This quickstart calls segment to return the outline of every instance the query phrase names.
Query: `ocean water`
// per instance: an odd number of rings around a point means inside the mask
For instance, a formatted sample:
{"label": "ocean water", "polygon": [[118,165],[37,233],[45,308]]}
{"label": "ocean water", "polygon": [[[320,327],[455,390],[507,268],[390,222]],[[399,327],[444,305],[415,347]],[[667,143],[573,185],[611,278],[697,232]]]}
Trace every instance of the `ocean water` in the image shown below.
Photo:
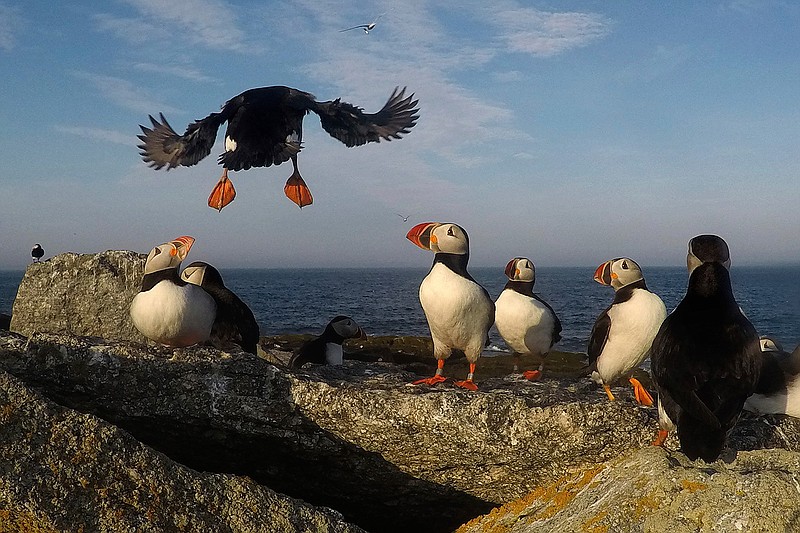
{"label": "ocean water", "polygon": [[[418,298],[418,287],[428,270],[424,269],[233,269],[221,271],[226,285],[250,305],[261,327],[262,335],[290,333],[320,333],[331,318],[339,314],[351,315],[371,335],[430,335]],[[734,267],[731,273],[735,295],[740,306],[761,334],[772,335],[790,350],[800,343],[800,266],[778,267]],[[613,301],[613,289],[593,282],[594,267],[536,268],[536,283],[534,290],[551,304],[563,324],[562,341],[555,347],[565,351],[585,352],[594,319]],[[648,288],[663,298],[669,312],[679,303],[686,290],[687,274],[684,267],[644,267]],[[494,299],[498,296],[506,282],[502,267],[494,268],[479,267],[469,269],[474,278],[485,287]],[[9,313],[23,272],[0,272],[0,311]],[[490,334],[489,351],[505,351],[505,346],[494,328]]]}

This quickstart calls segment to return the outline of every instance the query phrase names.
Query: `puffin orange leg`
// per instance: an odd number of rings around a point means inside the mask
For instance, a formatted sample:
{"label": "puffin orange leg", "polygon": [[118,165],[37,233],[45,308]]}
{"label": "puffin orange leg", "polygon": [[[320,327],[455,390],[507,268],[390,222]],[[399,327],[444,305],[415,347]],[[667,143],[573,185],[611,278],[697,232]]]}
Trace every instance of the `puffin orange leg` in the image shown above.
{"label": "puffin orange leg", "polygon": [[606,384],[604,384],[603,387],[610,401],[615,401],[615,398],[612,393],[609,386]]}
{"label": "puffin orange leg", "polygon": [[653,446],[663,446],[668,436],[668,431],[660,429],[659,428],[656,438],[652,443]]}
{"label": "puffin orange leg", "polygon": [[219,211],[230,203],[235,199],[236,193],[232,183],[228,177],[228,171],[226,167],[220,179],[212,191],[208,199],[208,206]]}
{"label": "puffin orange leg", "polygon": [[292,156],[292,161],[294,168],[294,172],[288,179],[284,188],[284,192],[287,197],[288,198],[301,208],[313,203],[313,197],[305,182],[301,176],[297,167],[297,163],[296,156]]}
{"label": "puffin orange leg", "polygon": [[418,380],[411,383],[414,385],[423,384],[434,385],[443,382],[447,379],[442,375],[445,361],[444,359],[439,359],[437,362],[437,369],[435,375],[431,377]]}
{"label": "puffin orange leg", "polygon": [[542,376],[542,372],[539,370],[531,370],[523,372],[523,376],[527,379],[532,381],[536,381],[540,380]]}
{"label": "puffin orange leg", "polygon": [[649,406],[653,406],[653,398],[639,381],[635,378],[631,377],[629,381],[633,387],[636,401],[641,405]]}
{"label": "puffin orange leg", "polygon": [[459,387],[469,390],[473,391],[477,391],[478,389],[477,385],[473,381],[473,376],[475,371],[476,365],[475,363],[470,363],[470,371],[466,379],[462,381],[456,381],[454,384]]}

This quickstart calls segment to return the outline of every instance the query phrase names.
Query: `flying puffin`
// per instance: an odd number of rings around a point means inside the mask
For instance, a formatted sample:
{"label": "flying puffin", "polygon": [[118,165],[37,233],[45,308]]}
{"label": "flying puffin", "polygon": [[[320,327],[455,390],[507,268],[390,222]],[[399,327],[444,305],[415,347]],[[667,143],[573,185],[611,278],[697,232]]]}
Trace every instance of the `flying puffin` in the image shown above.
{"label": "flying puffin", "polygon": [[338,99],[319,103],[312,94],[283,85],[250,89],[228,100],[220,111],[190,124],[183,135],[178,135],[160,113],[160,122],[151,116],[152,129],[139,125],[143,133],[137,137],[143,142],[138,147],[143,160],[155,169],[194,165],[207,156],[213,147],[219,127],[226,121],[225,150],[217,159],[223,167],[222,176],[207,200],[210,207],[220,210],[234,200],[236,194],[227,172],[282,164],[291,158],[294,170],[284,189],[285,195],[301,208],[312,203],[313,198],[297,168],[297,155],[302,147],[302,121],[310,110],[318,115],[324,130],[349,147],[398,138],[408,133],[418,118],[417,100],[412,100],[414,95],[405,97],[405,89],[395,89],[382,109],[374,114],[363,113],[362,109]]}
{"label": "flying puffin", "polygon": [[639,381],[629,375],[647,356],[654,338],[667,315],[665,306],[661,298],[648,290],[640,266],[630,258],[622,257],[607,261],[597,268],[593,280],[604,285],[609,285],[616,291],[612,304],[599,315],[595,322],[590,336],[587,353],[592,371],[591,378],[603,387],[609,399],[613,401],[614,397],[610,390],[610,384],[626,376],[633,387],[636,400],[639,404],[653,406],[653,399]]}
{"label": "flying puffin", "polygon": [[418,247],[435,252],[431,269],[420,285],[419,296],[432,336],[434,356],[437,360],[437,370],[433,377],[416,381],[413,384],[425,383],[431,385],[445,381],[443,374],[444,363],[454,349],[463,350],[471,367],[465,381],[457,381],[455,385],[471,390],[477,390],[473,378],[477,361],[487,340],[488,332],[494,322],[495,306],[486,290],[473,279],[467,271],[469,255],[469,242],[467,232],[457,224],[428,222],[416,225],[405,236]]}
{"label": "flying puffin", "polygon": [[784,351],[779,342],[768,336],[761,336],[760,341],[762,354],[760,377],[753,395],[746,400],[744,409],[760,414],[785,414],[796,417],[800,417],[800,379],[796,379],[800,373],[800,345],[791,353]]}
{"label": "flying puffin", "polygon": [[34,262],[39,262],[42,257],[44,256],[45,252],[39,243],[36,243],[31,250],[31,255]]}
{"label": "flying puffin", "polygon": [[214,298],[216,305],[216,313],[210,337],[211,343],[222,344],[232,342],[238,345],[246,352],[256,354],[259,337],[259,326],[250,308],[235,294],[226,287],[220,274],[216,268],[204,262],[194,262],[184,268],[180,278],[189,283],[199,286]]}
{"label": "flying puffin", "polygon": [[[495,302],[495,326],[506,343],[514,352],[515,359],[514,370],[518,370],[518,359],[521,354],[533,354],[543,358],[561,338],[562,324],[550,305],[532,291],[535,281],[535,267],[528,258],[518,257],[509,261],[505,268],[505,274],[509,280]],[[543,361],[538,370],[522,372],[524,377],[531,380],[541,379]]]}
{"label": "flying puffin", "polygon": [[140,292],[134,298],[130,307],[130,316],[135,327],[147,338],[170,347],[184,347],[208,341],[216,315],[217,307],[212,296],[197,285],[190,284],[181,279],[178,273],[179,265],[189,252],[195,239],[188,236],[184,236],[160,245],[152,249],[147,258]]}
{"label": "flying puffin", "polygon": [[[701,235],[689,240],[687,263],[689,278],[686,294],[674,311],[667,317],[653,342],[651,353],[652,372],[664,413],[676,427],[682,450],[691,461],[700,458],[707,462],[715,461],[722,451],[728,433],[736,423],[746,399],[757,389],[761,371],[761,353],[758,333],[735,302],[729,273],[730,257],[727,242],[715,235]],[[662,426],[655,444],[666,438],[666,429]]]}
{"label": "flying puffin", "polygon": [[300,368],[306,363],[334,365],[341,365],[343,361],[343,349],[342,345],[345,340],[353,338],[366,339],[366,334],[356,321],[347,316],[339,315],[330,321],[321,335],[305,343],[292,357],[289,362],[290,368]]}

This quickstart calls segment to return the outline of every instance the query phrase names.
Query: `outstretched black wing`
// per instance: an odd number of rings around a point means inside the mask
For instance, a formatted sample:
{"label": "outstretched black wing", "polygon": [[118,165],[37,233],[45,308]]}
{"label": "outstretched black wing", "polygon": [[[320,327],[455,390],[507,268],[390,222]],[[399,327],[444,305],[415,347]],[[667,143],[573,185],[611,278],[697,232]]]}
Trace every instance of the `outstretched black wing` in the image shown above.
{"label": "outstretched black wing", "polygon": [[413,100],[414,95],[405,96],[405,87],[398,92],[399,87],[397,87],[381,110],[373,114],[364,114],[362,109],[338,99],[327,102],[319,102],[311,109],[319,115],[323,129],[332,136],[345,144],[349,147],[362,145],[371,142],[378,142],[382,139],[390,140],[394,138],[400,139],[402,134],[407,134],[419,118],[417,104],[419,100]]}
{"label": "outstretched black wing", "polygon": [[163,114],[159,113],[160,122],[151,116],[149,116],[153,129],[140,125],[143,134],[137,136],[143,143],[138,145],[143,160],[151,167],[155,169],[160,169],[166,166],[167,170],[180,166],[193,166],[209,154],[215,142],[218,128],[226,120],[221,113],[213,113],[207,117],[190,124],[183,135],[178,135],[169,124]]}

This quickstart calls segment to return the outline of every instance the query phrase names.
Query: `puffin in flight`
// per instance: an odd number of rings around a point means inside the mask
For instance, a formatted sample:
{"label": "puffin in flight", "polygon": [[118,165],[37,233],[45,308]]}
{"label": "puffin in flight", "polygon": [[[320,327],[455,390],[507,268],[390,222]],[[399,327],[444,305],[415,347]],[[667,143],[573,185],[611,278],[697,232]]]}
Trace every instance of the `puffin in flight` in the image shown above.
{"label": "puffin in flight", "polygon": [[347,316],[339,315],[330,321],[321,335],[304,343],[298,351],[290,358],[289,367],[294,368],[300,368],[306,363],[334,365],[341,365],[343,361],[343,349],[342,345],[345,340],[353,338],[366,339],[366,334],[356,321]]}
{"label": "puffin in flight", "polygon": [[434,356],[437,360],[437,369],[434,377],[418,380],[414,384],[425,383],[431,385],[445,381],[443,374],[444,363],[454,349],[463,351],[470,365],[466,380],[454,382],[457,386],[472,390],[478,390],[473,380],[477,360],[488,339],[488,332],[495,320],[495,306],[487,291],[473,279],[467,271],[469,256],[469,240],[466,231],[457,224],[428,222],[416,225],[405,236],[418,247],[435,252],[431,269],[420,285],[419,298],[431,332]]}
{"label": "puffin in flight", "polygon": [[615,292],[613,303],[599,315],[592,328],[587,351],[593,380],[603,387],[610,401],[615,399],[609,386],[621,378],[627,377],[633,387],[636,401],[641,405],[653,406],[653,399],[639,381],[629,374],[647,357],[654,338],[667,315],[665,305],[660,297],[648,290],[640,266],[630,258],[622,257],[606,261],[595,270],[594,279],[598,283],[611,286]]}
{"label": "puffin in flight", "polygon": [[259,326],[250,308],[234,293],[226,287],[218,270],[207,263],[198,261],[186,266],[181,274],[181,279],[189,283],[199,286],[214,298],[216,305],[216,313],[209,340],[214,344],[223,346],[228,342],[232,342],[238,345],[245,351],[256,355],[259,338]]}
{"label": "puffin in flight", "polygon": [[134,298],[130,307],[130,316],[135,327],[147,338],[170,347],[184,347],[204,342],[209,339],[216,315],[217,307],[213,297],[200,287],[182,280],[178,272],[178,268],[189,252],[195,240],[189,236],[183,236],[153,248],[147,258],[140,292]]}
{"label": "puffin in flight", "polygon": [[39,262],[42,257],[44,256],[45,252],[39,243],[36,243],[31,250],[31,255],[34,262]]}
{"label": "puffin in flight", "polygon": [[405,89],[395,89],[381,110],[373,114],[364,113],[362,109],[338,99],[319,103],[312,94],[282,85],[250,89],[228,100],[220,110],[190,124],[183,135],[178,135],[160,113],[160,122],[151,116],[152,128],[140,125],[142,132],[138,137],[142,142],[138,147],[143,160],[155,169],[194,165],[207,156],[213,147],[219,127],[226,121],[225,150],[218,158],[224,172],[208,198],[208,206],[220,210],[233,201],[236,193],[227,172],[281,164],[291,159],[294,169],[284,188],[285,195],[301,208],[312,203],[313,198],[297,168],[297,155],[302,147],[302,121],[310,110],[317,114],[325,131],[349,147],[385,140],[399,139],[415,125],[418,118],[417,100],[413,100],[413,94],[405,97]]}
{"label": "puffin in flight", "polygon": [[544,363],[543,359],[555,343],[561,339],[562,324],[550,305],[533,292],[535,281],[535,266],[528,258],[518,257],[509,261],[505,268],[505,274],[508,278],[508,282],[495,302],[495,326],[507,345],[513,350],[515,359],[514,372],[518,371],[518,358],[524,354],[533,354],[542,358],[542,362],[537,370],[522,372],[525,378],[531,380],[540,379]]}
{"label": "puffin in flight", "polygon": [[689,280],[685,296],[673,312],[667,317],[653,342],[651,353],[652,374],[659,394],[661,430],[654,444],[662,444],[670,424],[676,427],[682,450],[691,461],[700,458],[707,462],[715,461],[721,453],[728,433],[736,423],[746,400],[756,389],[760,379],[762,357],[758,333],[742,312],[733,295],[729,270],[730,256],[727,243],[717,235],[700,235],[690,240],[687,257]]}

